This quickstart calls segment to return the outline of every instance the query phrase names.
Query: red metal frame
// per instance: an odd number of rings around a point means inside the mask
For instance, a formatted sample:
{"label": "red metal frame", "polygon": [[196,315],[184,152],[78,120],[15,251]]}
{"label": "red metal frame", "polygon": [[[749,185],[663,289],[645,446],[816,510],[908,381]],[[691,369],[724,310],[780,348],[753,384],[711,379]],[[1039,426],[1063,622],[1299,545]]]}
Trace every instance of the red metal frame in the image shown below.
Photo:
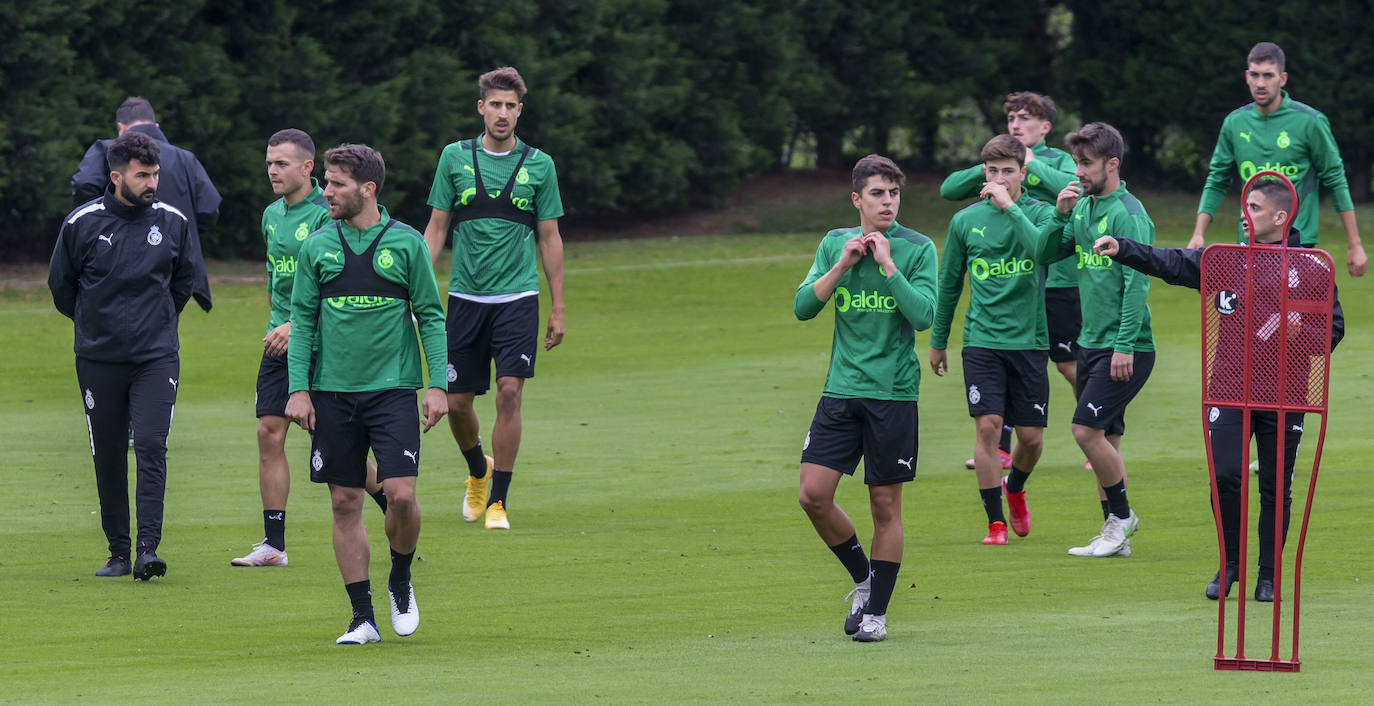
{"label": "red metal frame", "polygon": [[[1278,172],[1266,171],[1253,175],[1242,191],[1242,205],[1259,179],[1278,179],[1291,191],[1293,206],[1284,225],[1284,239],[1276,245],[1254,243],[1254,224],[1248,209],[1243,207],[1249,245],[1214,245],[1204,251],[1201,262],[1202,380],[1202,422],[1219,550],[1219,569],[1226,592],[1226,548],[1221,516],[1215,462],[1211,447],[1208,415],[1211,408],[1241,409],[1242,429],[1238,602],[1235,656],[1225,656],[1226,597],[1219,598],[1217,648],[1213,667],[1218,670],[1297,672],[1301,663],[1298,656],[1300,581],[1303,550],[1326,430],[1330,367],[1330,317],[1334,272],[1330,255],[1317,249],[1288,250],[1286,237],[1298,207],[1297,195],[1290,181]],[[1276,412],[1279,426],[1275,459],[1274,603],[1269,656],[1263,659],[1245,657],[1245,632],[1248,517],[1250,413],[1254,411]],[[1284,421],[1288,412],[1320,414],[1321,422],[1295,554],[1293,574],[1291,658],[1279,658],[1283,580]],[[1273,294],[1268,292],[1269,301],[1257,300],[1255,275],[1259,258],[1290,274],[1290,286],[1278,286],[1276,315],[1277,359],[1270,379],[1255,379],[1255,341],[1260,330],[1255,303],[1272,304]],[[1319,393],[1309,380],[1303,403],[1294,403],[1290,365],[1298,374],[1316,361],[1316,351],[1307,352],[1308,361],[1289,360],[1290,336],[1286,323],[1305,314],[1325,319],[1325,356]],[[1226,349],[1232,355],[1241,354],[1243,375],[1237,390],[1234,379],[1225,378],[1226,385],[1218,385],[1213,369],[1222,358],[1223,340],[1221,317],[1209,288],[1228,274],[1241,291],[1231,290],[1243,314],[1243,345]],[[1327,280],[1316,285],[1325,288],[1325,302],[1316,297],[1293,301],[1289,300],[1293,257],[1312,257],[1326,266]],[[1236,276],[1236,263],[1243,263],[1243,279]],[[1315,336],[1298,342],[1311,345]]]}

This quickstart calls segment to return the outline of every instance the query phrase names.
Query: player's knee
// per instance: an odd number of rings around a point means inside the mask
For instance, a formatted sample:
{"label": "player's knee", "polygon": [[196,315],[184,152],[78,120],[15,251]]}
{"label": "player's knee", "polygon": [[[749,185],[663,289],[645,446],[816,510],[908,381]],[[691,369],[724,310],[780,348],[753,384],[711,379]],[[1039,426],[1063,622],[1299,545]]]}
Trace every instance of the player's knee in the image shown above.
{"label": "player's knee", "polygon": [[516,413],[520,410],[522,393],[521,387],[515,384],[498,384],[496,397],[495,401],[498,411],[505,413]]}
{"label": "player's knee", "polygon": [[1074,439],[1081,447],[1088,445],[1105,438],[1103,430],[1094,428],[1079,424],[1072,424],[1071,426]]}
{"label": "player's knee", "polygon": [[331,494],[331,509],[335,522],[350,520],[360,516],[362,507],[362,498],[361,493],[356,494],[337,491]]}
{"label": "player's knee", "polygon": [[876,526],[885,526],[894,521],[900,522],[900,500],[895,496],[884,493],[870,496],[870,508],[873,519]]}
{"label": "player's knee", "polygon": [[[257,438],[260,450],[274,450],[279,449],[284,445],[287,429],[287,425],[282,418],[263,417],[259,419],[257,430]],[[274,419],[282,419],[280,424]]]}
{"label": "player's knee", "polygon": [[1001,437],[1003,426],[1001,417],[993,415],[984,415],[976,418],[976,434],[979,442],[997,444]]}
{"label": "player's knee", "polygon": [[1023,449],[1027,452],[1037,457],[1042,453],[1043,447],[1043,434],[1028,434],[1024,436],[1018,436],[1017,441],[1017,445],[1019,449]]}
{"label": "player's knee", "polygon": [[809,515],[814,516],[821,515],[833,505],[833,497],[824,496],[804,486],[799,490],[798,501],[803,510]]}
{"label": "player's knee", "polygon": [[164,459],[166,454],[166,436],[155,436],[149,433],[140,433],[136,427],[133,434],[133,446],[136,456],[141,459]]}
{"label": "player's knee", "polygon": [[396,484],[392,484],[385,487],[388,504],[388,512],[391,512],[394,507],[400,509],[404,512],[407,512],[416,505],[416,494],[414,486]]}

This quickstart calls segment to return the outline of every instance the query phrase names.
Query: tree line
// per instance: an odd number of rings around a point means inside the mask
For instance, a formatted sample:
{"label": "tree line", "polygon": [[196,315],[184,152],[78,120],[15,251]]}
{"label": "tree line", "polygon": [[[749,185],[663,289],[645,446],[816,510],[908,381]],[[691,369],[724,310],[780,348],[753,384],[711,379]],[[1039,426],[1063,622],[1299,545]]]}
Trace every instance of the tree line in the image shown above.
{"label": "tree line", "polygon": [[443,145],[480,132],[475,77],[494,66],[516,65],[530,86],[518,134],[555,156],[568,217],[584,220],[728,203],[729,189],[750,175],[800,161],[822,168],[842,168],[869,151],[896,154],[909,170],[936,171],[965,164],[939,137],[953,106],[969,106],[978,133],[1002,132],[1001,97],[1014,89],[1047,92],[1067,115],[1116,124],[1128,142],[1126,174],[1135,183],[1199,190],[1220,122],[1229,111],[1249,101],[1242,76],[1247,49],[1258,40],[1276,41],[1287,50],[1290,94],[1330,117],[1356,201],[1368,201],[1374,157],[1374,84],[1360,79],[1374,46],[1359,35],[1372,3],[1290,4],[1244,0],[1220,5],[1172,0],[968,2],[843,0],[474,0],[464,3],[399,0],[381,4],[231,0],[147,3],[128,0],[21,0],[0,10],[0,217],[0,249],[6,261],[47,256],[61,217],[73,207],[68,180],[88,144],[114,135],[113,109],[129,94],[149,98],[170,141],[197,153],[225,198],[219,226],[202,237],[212,257],[260,257],[259,215],[271,199],[262,160],[267,136],[285,126],[308,130],[322,149],[340,142],[367,142],[384,153],[389,171],[382,201],[401,219],[423,228],[432,173]]}

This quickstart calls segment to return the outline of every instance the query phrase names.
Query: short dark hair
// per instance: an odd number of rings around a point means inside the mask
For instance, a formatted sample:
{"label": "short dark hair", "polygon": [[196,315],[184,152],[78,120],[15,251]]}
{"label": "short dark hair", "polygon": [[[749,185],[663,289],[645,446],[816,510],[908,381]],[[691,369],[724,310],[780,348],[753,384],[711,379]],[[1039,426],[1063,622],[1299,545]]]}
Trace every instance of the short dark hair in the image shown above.
{"label": "short dark hair", "polygon": [[905,181],[905,177],[902,171],[891,159],[875,154],[871,154],[857,161],[852,173],[852,189],[854,193],[861,193],[870,177],[879,176],[891,181],[901,186]]}
{"label": "short dark hair", "polygon": [[1109,124],[1101,122],[1093,122],[1081,127],[1067,136],[1066,141],[1070,153],[1077,160],[1085,152],[1104,159],[1116,158],[1121,161],[1124,151],[1124,142],[1118,130]]}
{"label": "short dark hair", "polygon": [[1293,194],[1288,187],[1275,178],[1262,178],[1251,187],[1251,192],[1257,192],[1263,195],[1275,208],[1289,213],[1293,213]]}
{"label": "short dark hair", "polygon": [[141,97],[128,96],[117,109],[115,115],[117,124],[130,125],[143,122],[156,123],[155,113],[149,101]]}
{"label": "short dark hair", "polygon": [[1054,123],[1057,117],[1057,109],[1052,99],[1042,94],[1028,91],[1013,92],[1006,97],[1003,107],[1003,113],[1008,114],[1024,109],[1032,115],[1046,122]]}
{"label": "short dark hair", "polygon": [[485,100],[489,93],[496,90],[513,90],[521,101],[527,92],[524,80],[515,68],[507,66],[492,70],[481,75],[478,80],[480,98]]}
{"label": "short dark hair", "polygon": [[107,162],[111,170],[121,171],[129,165],[131,161],[136,160],[146,165],[152,166],[160,164],[160,149],[156,141],[141,132],[128,131],[115,139],[109,146],[107,150]]}
{"label": "short dark hair", "polygon": [[1252,47],[1247,58],[1247,64],[1254,64],[1271,62],[1276,64],[1279,73],[1285,72],[1285,55],[1283,51],[1277,44],[1270,42],[1259,42]]}
{"label": "short dark hair", "polygon": [[326,151],[324,159],[326,165],[346,170],[352,179],[361,184],[370,181],[376,185],[376,191],[380,194],[385,176],[385,164],[381,154],[367,145],[346,143]]}
{"label": "short dark hair", "polygon": [[307,155],[307,159],[313,160],[315,156],[315,145],[311,137],[304,131],[293,128],[286,128],[275,133],[268,139],[268,146],[271,147],[286,143],[293,144],[305,154]]}
{"label": "short dark hair", "polygon": [[1026,148],[1020,141],[1008,134],[1003,134],[994,137],[985,144],[981,151],[980,157],[984,163],[992,161],[1012,159],[1020,166],[1024,166]]}

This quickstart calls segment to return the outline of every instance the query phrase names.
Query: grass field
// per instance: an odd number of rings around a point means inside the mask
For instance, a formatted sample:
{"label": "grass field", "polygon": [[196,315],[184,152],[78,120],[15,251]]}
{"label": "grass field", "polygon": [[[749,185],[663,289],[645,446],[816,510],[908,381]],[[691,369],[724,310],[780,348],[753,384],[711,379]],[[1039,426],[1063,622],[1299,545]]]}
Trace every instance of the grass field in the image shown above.
{"label": "grass field", "polygon": [[[148,584],[92,577],[106,555],[72,362],[70,322],[53,311],[44,289],[15,285],[0,291],[0,319],[6,332],[0,416],[10,501],[0,506],[4,547],[0,702],[53,703],[165,697],[176,702],[552,702],[799,702],[1042,703],[1361,702],[1374,690],[1374,555],[1368,485],[1372,291],[1370,280],[1348,279],[1334,215],[1323,207],[1324,241],[1337,261],[1349,335],[1335,357],[1332,410],[1304,570],[1301,674],[1214,673],[1216,604],[1201,596],[1217,562],[1199,420],[1197,294],[1155,282],[1150,297],[1160,355],[1152,378],[1130,410],[1124,446],[1140,528],[1130,559],[1084,560],[1064,554],[1096,533],[1101,519],[1090,476],[1068,432],[1068,389],[1055,377],[1045,455],[1028,487],[1035,531],[1005,547],[983,548],[984,522],[972,474],[962,468],[973,438],[958,377],[922,376],[919,477],[905,492],[906,554],[884,644],[857,645],[840,632],[849,578],[815,535],[796,503],[797,457],[824,377],[831,333],[831,313],[800,324],[790,305],[823,228],[853,221],[841,182],[835,199],[762,215],[793,233],[575,243],[567,251],[568,340],[539,359],[538,377],[526,387],[525,438],[511,498],[512,532],[490,532],[462,522],[460,458],[444,426],[424,437],[419,488],[424,521],[414,578],[423,620],[415,636],[397,639],[386,622],[384,590],[375,600],[384,642],[364,648],[335,647],[349,611],[331,551],[327,492],[306,480],[306,437],[297,430],[288,439],[295,483],[287,514],[290,567],[244,570],[227,564],[261,537],[252,398],[265,312],[262,282],[220,277],[212,314],[189,309],[182,320],[182,382],[170,445],[165,539],[169,574]],[[1195,196],[1143,198],[1160,226],[1160,244],[1178,246],[1187,238]],[[901,221],[941,240],[951,206],[910,189]],[[861,482],[846,480],[839,495],[867,546],[871,526]],[[375,590],[385,581],[385,542],[378,513],[368,507]],[[1268,609],[1252,602],[1248,654],[1266,653]],[[219,274],[257,273],[257,264],[217,266]],[[484,398],[478,412],[489,435],[492,403]],[[1317,424],[1311,419],[1303,451],[1315,446]]]}

